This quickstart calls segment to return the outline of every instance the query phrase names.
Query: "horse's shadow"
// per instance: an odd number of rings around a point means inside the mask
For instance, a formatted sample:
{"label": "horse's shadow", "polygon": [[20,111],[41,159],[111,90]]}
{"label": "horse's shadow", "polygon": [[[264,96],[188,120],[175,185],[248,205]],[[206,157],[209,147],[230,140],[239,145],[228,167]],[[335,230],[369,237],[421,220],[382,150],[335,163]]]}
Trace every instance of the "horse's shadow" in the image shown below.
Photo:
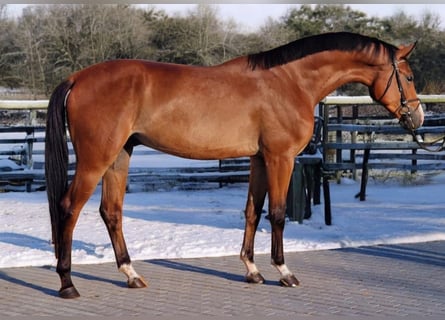
{"label": "horse's shadow", "polygon": [[[58,290],[51,289],[32,282],[26,281],[10,275],[6,272],[0,270],[0,280],[6,281],[14,285],[22,286],[26,288],[35,290],[49,296],[58,296]],[[72,271],[72,276],[75,277],[90,281],[97,281],[111,284],[115,286],[123,288],[127,288],[126,281],[119,281],[106,278],[89,274],[76,271]],[[48,270],[54,269],[49,266],[44,266],[38,268],[50,271]],[[57,277],[57,274],[54,270],[54,277]]]}
{"label": "horse's shadow", "polygon": [[[35,237],[27,235],[15,233],[4,232],[0,234],[0,242],[11,244],[17,246],[25,246],[39,250],[52,252],[54,250],[52,245],[49,240],[45,240]],[[58,291],[44,287],[38,284],[29,282],[12,276],[7,273],[7,271],[0,271],[0,279],[8,282],[12,284],[21,286],[38,291],[50,296],[58,296]],[[124,281],[120,282],[79,272],[72,272],[72,275],[87,280],[108,282],[118,286],[124,287],[126,285]],[[73,240],[73,247],[83,250],[89,254],[100,257],[101,256],[95,253],[95,245],[81,241]],[[48,266],[44,266],[40,269],[50,270],[52,268]],[[57,276],[56,271],[54,273],[56,278]]]}
{"label": "horse's shadow", "polygon": [[153,260],[149,260],[145,261],[147,263],[167,268],[176,270],[196,273],[213,276],[232,281],[239,282],[243,281],[245,279],[240,275],[236,274],[218,270],[193,265],[184,263],[176,260],[177,261],[158,259]]}
{"label": "horse's shadow", "polygon": [[[53,246],[50,241],[51,240],[46,240],[24,234],[18,233],[4,232],[0,232],[0,242],[11,244],[17,246],[27,247],[43,251],[53,252],[54,250]],[[95,244],[82,241],[78,240],[73,240],[73,249],[77,249],[85,251],[89,255],[91,255],[99,258],[102,256],[95,252],[96,246]]]}
{"label": "horse's shadow", "polygon": [[13,277],[9,275],[5,272],[4,271],[0,271],[0,280],[6,281],[12,284],[25,287],[26,288],[35,290],[41,292],[46,295],[52,296],[56,296],[58,295],[58,291],[38,285],[38,284],[33,283]]}
{"label": "horse's shadow", "polygon": [[[205,275],[209,275],[231,281],[246,284],[244,275],[239,274],[231,273],[224,271],[203,267],[193,265],[175,260],[175,261],[170,260],[157,259],[153,260],[148,260],[144,262],[152,264],[159,266],[176,270],[197,273]],[[268,281],[266,280],[263,285],[277,285],[280,283],[277,281]]]}
{"label": "horse's shadow", "polygon": [[[197,266],[178,261],[155,259],[157,260],[147,260],[143,262],[166,268],[187,272],[191,272],[220,278],[234,282],[245,284],[244,276],[240,274],[236,274],[220,270]],[[6,281],[12,284],[24,287],[38,291],[46,295],[55,297],[58,296],[58,290],[51,289],[43,286],[8,275],[7,271],[0,271],[0,280]],[[90,281],[102,282],[110,284],[120,288],[127,288],[127,284],[124,280],[120,281],[77,271],[73,271],[71,276]],[[267,281],[262,285],[277,285],[279,282]],[[48,266],[40,267],[40,268],[49,271],[55,268]],[[57,277],[55,270],[53,275]]]}

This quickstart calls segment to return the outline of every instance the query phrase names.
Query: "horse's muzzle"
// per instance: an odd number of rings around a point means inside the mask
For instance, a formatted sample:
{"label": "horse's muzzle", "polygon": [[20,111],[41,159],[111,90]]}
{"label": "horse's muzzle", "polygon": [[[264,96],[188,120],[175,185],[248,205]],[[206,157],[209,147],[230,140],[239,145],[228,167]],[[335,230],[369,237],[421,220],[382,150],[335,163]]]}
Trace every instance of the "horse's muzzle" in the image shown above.
{"label": "horse's muzzle", "polygon": [[424,121],[424,115],[422,106],[419,100],[419,103],[416,108],[412,108],[406,105],[402,107],[401,108],[399,121],[401,126],[405,129],[409,131],[411,131],[415,130],[421,126],[423,126],[422,125]]}

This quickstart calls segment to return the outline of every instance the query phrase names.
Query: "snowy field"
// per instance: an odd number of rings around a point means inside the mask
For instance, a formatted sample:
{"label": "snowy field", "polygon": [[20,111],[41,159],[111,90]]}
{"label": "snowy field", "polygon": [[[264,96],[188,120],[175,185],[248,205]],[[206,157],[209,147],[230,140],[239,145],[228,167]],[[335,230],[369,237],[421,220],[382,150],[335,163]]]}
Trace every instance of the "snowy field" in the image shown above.
{"label": "snowy field", "polygon": [[[445,173],[431,177],[426,181],[410,184],[369,182],[367,190],[367,200],[363,203],[354,198],[360,187],[358,182],[343,180],[342,184],[331,183],[331,196],[333,220],[333,226],[324,226],[323,205],[313,207],[313,217],[302,224],[288,221],[285,227],[285,252],[328,249],[359,246],[445,240]],[[127,194],[124,209],[124,231],[132,260],[239,255],[243,235],[244,223],[243,212],[247,190],[247,184],[237,184],[219,189],[188,191],[165,191]],[[55,261],[50,240],[50,224],[45,192],[26,193],[0,193],[0,268],[24,266],[54,265]],[[114,256],[108,235],[99,215],[100,190],[97,190],[83,210],[74,234],[73,264],[100,263],[114,261]],[[255,248],[257,253],[270,253],[270,223],[263,217],[256,237]]]}

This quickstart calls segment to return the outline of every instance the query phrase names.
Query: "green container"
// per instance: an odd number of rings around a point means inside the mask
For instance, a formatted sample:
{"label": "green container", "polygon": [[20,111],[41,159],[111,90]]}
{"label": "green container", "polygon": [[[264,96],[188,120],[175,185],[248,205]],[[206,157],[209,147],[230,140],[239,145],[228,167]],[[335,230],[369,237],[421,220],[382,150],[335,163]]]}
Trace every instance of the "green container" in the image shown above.
{"label": "green container", "polygon": [[297,221],[301,224],[303,221],[305,214],[305,206],[306,204],[304,182],[303,164],[295,161],[294,168],[292,174],[288,192],[287,197],[287,201],[286,214],[291,221]]}

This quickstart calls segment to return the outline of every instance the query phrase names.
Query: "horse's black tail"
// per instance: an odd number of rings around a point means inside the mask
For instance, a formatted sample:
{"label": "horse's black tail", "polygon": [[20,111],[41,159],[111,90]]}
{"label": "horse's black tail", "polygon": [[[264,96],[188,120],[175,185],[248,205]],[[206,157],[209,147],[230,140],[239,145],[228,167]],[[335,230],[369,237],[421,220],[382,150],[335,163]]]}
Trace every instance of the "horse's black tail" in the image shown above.
{"label": "horse's black tail", "polygon": [[55,246],[55,252],[56,258],[58,258],[59,238],[59,232],[61,225],[61,216],[63,211],[61,205],[61,200],[67,190],[68,178],[68,152],[66,128],[66,108],[65,104],[67,95],[74,84],[69,81],[65,81],[58,86],[54,91],[50,99],[47,111],[47,117],[45,137],[45,169],[46,187],[50,213],[52,230],[52,240]]}

